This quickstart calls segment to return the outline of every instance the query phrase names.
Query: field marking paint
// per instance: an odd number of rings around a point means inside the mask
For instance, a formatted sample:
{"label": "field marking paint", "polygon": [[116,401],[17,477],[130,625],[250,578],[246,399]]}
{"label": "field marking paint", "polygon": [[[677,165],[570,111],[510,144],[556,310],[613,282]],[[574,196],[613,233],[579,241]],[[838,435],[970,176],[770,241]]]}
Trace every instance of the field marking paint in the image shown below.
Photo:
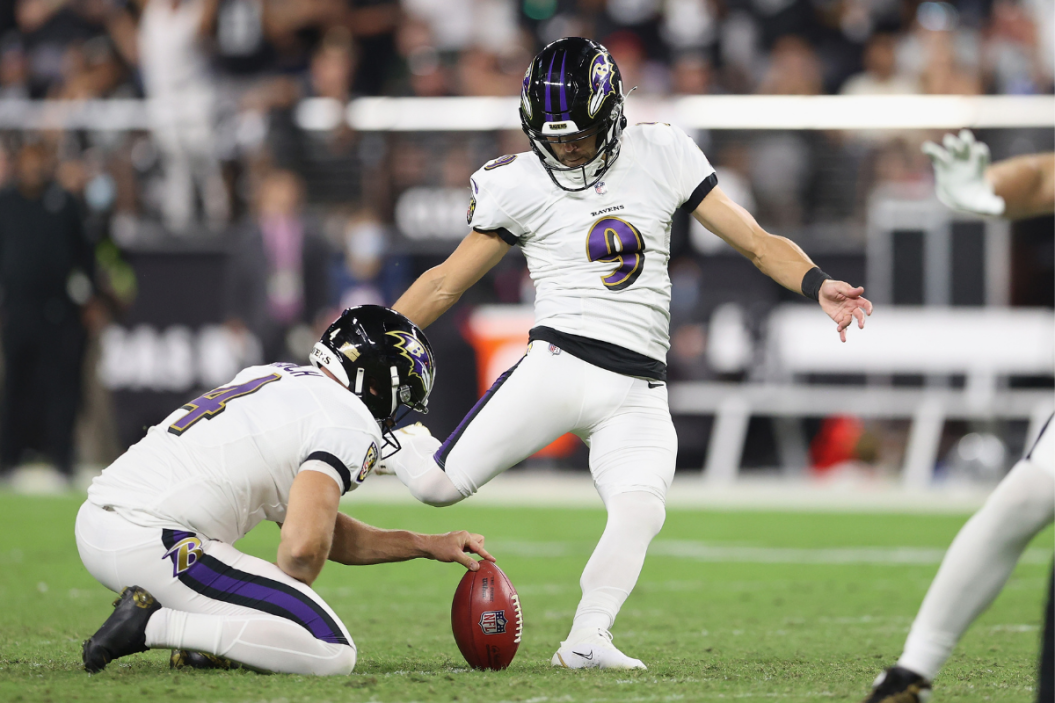
{"label": "field marking paint", "polygon": [[[941,562],[946,550],[941,548],[899,546],[887,547],[792,548],[737,545],[724,545],[688,540],[657,540],[649,547],[649,555],[718,563],[849,565],[935,565]],[[504,555],[525,558],[555,558],[587,555],[591,553],[594,545],[584,542],[546,542],[494,541],[488,545],[490,550]],[[1034,548],[1026,550],[1019,562],[1025,564],[1047,564],[1051,562],[1051,554],[1044,549]]]}

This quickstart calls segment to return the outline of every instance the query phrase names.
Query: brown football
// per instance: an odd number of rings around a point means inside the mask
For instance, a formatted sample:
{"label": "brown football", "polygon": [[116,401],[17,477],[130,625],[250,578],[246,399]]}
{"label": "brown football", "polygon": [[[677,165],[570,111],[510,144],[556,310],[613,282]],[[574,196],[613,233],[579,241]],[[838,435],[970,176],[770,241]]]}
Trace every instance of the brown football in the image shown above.
{"label": "brown football", "polygon": [[519,597],[514,587],[499,567],[489,561],[481,561],[479,571],[467,571],[457,587],[454,597],[451,615],[454,638],[462,654],[471,667],[478,669],[502,670],[506,668],[515,656],[521,640],[523,621]]}

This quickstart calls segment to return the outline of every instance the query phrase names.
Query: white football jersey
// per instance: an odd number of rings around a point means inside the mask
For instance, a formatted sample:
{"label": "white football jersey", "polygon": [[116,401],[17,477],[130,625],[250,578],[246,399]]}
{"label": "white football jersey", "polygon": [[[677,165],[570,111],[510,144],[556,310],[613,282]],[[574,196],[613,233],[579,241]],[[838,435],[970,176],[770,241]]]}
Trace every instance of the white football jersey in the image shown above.
{"label": "white football jersey", "polygon": [[694,209],[718,182],[711,164],[695,143],[681,129],[665,124],[638,124],[623,131],[619,156],[599,184],[580,192],[566,192],[555,185],[536,156],[530,152],[506,156],[491,161],[473,175],[470,185],[472,193],[468,221],[474,230],[498,233],[504,240],[521,245],[536,290],[535,325],[610,344],[664,363],[669,345],[669,310],[671,287],[668,271],[672,217],[679,207]]}
{"label": "white football jersey", "polygon": [[232,544],[263,520],[284,522],[291,484],[305,462],[314,459],[309,468],[331,476],[344,494],[362,483],[378,461],[381,444],[380,427],[360,399],[313,367],[278,364],[243,369],[229,384],[198,397],[169,415],[93,481],[87,495],[92,504],[111,509],[137,525],[183,529]]}

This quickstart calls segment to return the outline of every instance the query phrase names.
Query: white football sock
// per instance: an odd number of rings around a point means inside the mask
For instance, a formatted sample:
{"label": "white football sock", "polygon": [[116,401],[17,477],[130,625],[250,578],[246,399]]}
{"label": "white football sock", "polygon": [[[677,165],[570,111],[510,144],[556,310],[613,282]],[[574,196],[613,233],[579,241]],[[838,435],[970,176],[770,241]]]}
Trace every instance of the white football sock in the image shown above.
{"label": "white football sock", "polygon": [[[583,572],[580,582],[583,593],[570,632],[596,634],[598,628],[607,630],[611,628],[620,609],[637,582],[649,544],[662,527],[665,517],[664,503],[652,493],[637,491],[612,495],[605,501],[608,512],[606,528]],[[575,643],[571,633],[566,643]]]}
{"label": "white football sock", "polygon": [[270,672],[312,675],[346,675],[351,673],[356,661],[356,648],[352,645],[330,643],[318,639],[297,623],[275,616],[224,616],[189,613],[163,608],[150,617],[146,630],[146,646],[198,651],[217,655],[256,669]]}
{"label": "white football sock", "polygon": [[992,603],[1008,579],[1022,553],[1033,537],[1055,518],[1055,478],[1031,462],[1024,460],[1018,463],[994,491],[983,506],[961,529],[946,554],[914,622],[898,665],[933,680],[970,624]]}
{"label": "white football sock", "polygon": [[439,441],[430,436],[405,436],[400,438],[402,449],[386,460],[386,465],[392,469],[400,480],[417,500],[433,506],[446,506],[460,501],[465,497],[433,459],[433,455],[440,445]]}

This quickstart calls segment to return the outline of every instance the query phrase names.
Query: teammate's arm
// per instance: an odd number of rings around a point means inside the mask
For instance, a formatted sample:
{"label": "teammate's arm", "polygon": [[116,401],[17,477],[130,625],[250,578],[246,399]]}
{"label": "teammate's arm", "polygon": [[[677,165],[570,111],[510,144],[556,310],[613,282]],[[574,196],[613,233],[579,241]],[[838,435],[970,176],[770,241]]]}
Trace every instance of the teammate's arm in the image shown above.
{"label": "teammate's arm", "polygon": [[976,140],[970,130],[963,129],[957,134],[945,134],[941,145],[929,141],[923,144],[922,151],[930,157],[934,168],[936,195],[942,203],[951,208],[982,215],[998,216],[1013,220],[1055,213],[1055,152],[1020,156],[990,164],[990,152],[987,144]]}
{"label": "teammate's arm", "polygon": [[496,235],[473,230],[462,241],[456,250],[441,264],[423,273],[396,302],[393,309],[404,315],[420,327],[425,328],[451,307],[467,289],[473,285],[504,256],[511,246]]}
{"label": "teammate's arm", "polygon": [[[786,238],[770,234],[761,228],[751,214],[730,199],[719,187],[715,186],[694,211],[693,216],[709,230],[719,236],[752,262],[758,269],[784,287],[795,292],[804,293],[803,285],[806,274],[816,267],[802,249]],[[864,327],[865,316],[872,313],[872,304],[862,296],[864,288],[851,286],[845,282],[828,279],[819,284],[818,301],[822,308],[837,324],[837,330],[842,341],[846,342],[846,330],[856,317],[860,329]]]}
{"label": "teammate's arm", "polygon": [[339,563],[351,565],[363,565],[404,561],[416,558],[429,558],[444,562],[457,562],[474,571],[479,569],[479,563],[468,554],[475,553],[490,561],[495,560],[484,548],[484,539],[482,535],[459,531],[436,535],[429,535],[401,530],[386,530],[370,526],[342,513],[337,513],[329,559]]}
{"label": "teammate's arm", "polygon": [[1004,217],[1013,220],[1055,213],[1055,153],[1043,153],[1016,157],[991,164],[986,170],[985,175],[996,195],[1003,198],[1005,205]]}
{"label": "teammate's arm", "polygon": [[341,491],[334,480],[328,475],[317,471],[301,470],[292,483],[286,516],[281,528],[281,540],[278,548],[277,565],[288,575],[310,586],[321,571],[331,550]]}

